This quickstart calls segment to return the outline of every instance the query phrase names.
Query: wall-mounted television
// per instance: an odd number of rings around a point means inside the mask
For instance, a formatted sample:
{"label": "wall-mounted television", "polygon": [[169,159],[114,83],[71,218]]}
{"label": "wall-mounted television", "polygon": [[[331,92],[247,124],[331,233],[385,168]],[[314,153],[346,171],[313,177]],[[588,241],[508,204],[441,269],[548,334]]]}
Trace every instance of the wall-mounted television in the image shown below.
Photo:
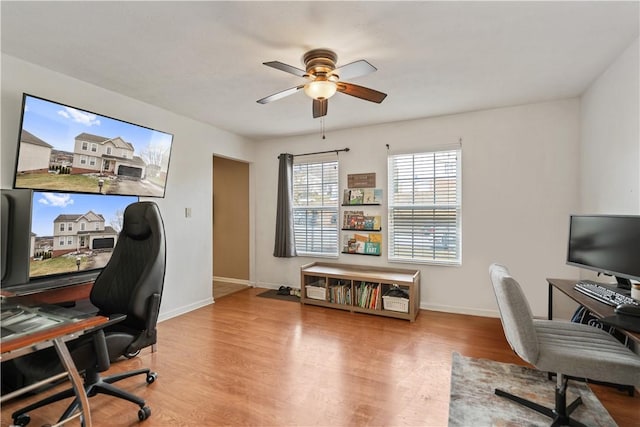
{"label": "wall-mounted television", "polygon": [[164,197],[165,193],[173,136],[167,133],[27,94],[23,94],[21,121],[19,132],[14,188],[66,192],[153,197]]}
{"label": "wall-mounted television", "polygon": [[640,216],[634,215],[570,215],[567,264],[574,266],[591,270],[616,277],[619,288],[630,289],[630,280],[640,280]]}
{"label": "wall-mounted television", "polygon": [[27,288],[52,287],[93,280],[109,260],[115,247],[122,224],[124,211],[128,205],[138,201],[138,197],[92,194],[45,192],[13,189],[15,190],[2,190],[2,219],[3,229],[10,229],[10,233],[3,235],[3,247],[13,248],[3,252],[3,273],[2,288],[19,287],[23,285]]}

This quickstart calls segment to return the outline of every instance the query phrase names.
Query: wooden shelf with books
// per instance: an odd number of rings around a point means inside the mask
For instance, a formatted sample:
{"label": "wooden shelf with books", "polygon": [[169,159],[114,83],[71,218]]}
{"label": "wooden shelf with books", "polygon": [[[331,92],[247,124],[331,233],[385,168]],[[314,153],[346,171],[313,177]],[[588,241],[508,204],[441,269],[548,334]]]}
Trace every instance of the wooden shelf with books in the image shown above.
{"label": "wooden shelf with books", "polygon": [[343,246],[342,253],[347,254],[369,255],[374,256],[381,256],[382,235],[375,233],[356,233],[354,234],[347,234],[343,236]]}
{"label": "wooden shelf with books", "polygon": [[345,189],[343,193],[343,199],[342,206],[352,206],[381,205],[382,201],[382,189],[370,188],[352,188],[348,189]]}
{"label": "wooden shelf with books", "polygon": [[414,321],[419,311],[420,293],[420,270],[373,267],[369,266],[317,262],[301,266],[301,303],[376,315],[391,317]]}

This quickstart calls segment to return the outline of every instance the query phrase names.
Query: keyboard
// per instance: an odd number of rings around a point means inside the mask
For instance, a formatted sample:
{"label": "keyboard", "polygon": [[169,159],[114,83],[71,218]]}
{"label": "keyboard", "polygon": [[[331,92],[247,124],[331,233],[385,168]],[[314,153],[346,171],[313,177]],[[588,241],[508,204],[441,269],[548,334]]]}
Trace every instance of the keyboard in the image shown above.
{"label": "keyboard", "polygon": [[574,287],[575,290],[603,303],[614,307],[621,304],[633,304],[638,305],[638,302],[628,296],[615,291],[596,282],[585,280],[580,280]]}

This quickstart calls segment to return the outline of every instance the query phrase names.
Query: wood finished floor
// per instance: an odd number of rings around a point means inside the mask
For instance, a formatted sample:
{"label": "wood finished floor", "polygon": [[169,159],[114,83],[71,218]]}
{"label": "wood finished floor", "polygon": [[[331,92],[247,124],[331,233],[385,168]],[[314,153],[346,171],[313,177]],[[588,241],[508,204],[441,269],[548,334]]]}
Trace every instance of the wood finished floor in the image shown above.
{"label": "wood finished floor", "polygon": [[[522,363],[508,348],[498,319],[421,311],[415,323],[256,297],[263,289],[251,288],[216,300],[214,304],[159,324],[158,352],[152,353],[146,348],[139,357],[114,364],[109,373],[149,366],[159,374],[157,381],[147,386],[143,376],[118,382],[120,386],[145,398],[152,411],[151,417],[140,424],[137,419],[137,406],[101,394],[90,399],[94,425],[99,426],[318,426],[446,426],[448,421],[451,357],[453,351],[464,355],[512,363]],[[611,388],[591,386],[620,427],[640,425],[640,397],[633,398]],[[65,406],[59,403],[31,412],[32,427],[55,421]],[[35,399],[31,397],[6,403],[2,408],[2,426],[9,426],[11,411]]]}
{"label": "wood finished floor", "polygon": [[213,281],[213,297],[215,302],[219,298],[229,295],[236,292],[244,290],[250,287],[247,285],[232,283],[217,281]]}

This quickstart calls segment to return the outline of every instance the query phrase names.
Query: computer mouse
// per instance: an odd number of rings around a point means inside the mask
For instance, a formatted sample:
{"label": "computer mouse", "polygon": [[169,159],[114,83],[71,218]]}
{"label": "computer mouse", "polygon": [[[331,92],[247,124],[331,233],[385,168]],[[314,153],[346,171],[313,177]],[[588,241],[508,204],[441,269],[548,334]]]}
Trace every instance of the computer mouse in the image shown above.
{"label": "computer mouse", "polygon": [[618,305],[615,309],[616,314],[632,316],[636,317],[640,317],[640,305],[633,304],[627,303],[629,304],[622,304]]}

